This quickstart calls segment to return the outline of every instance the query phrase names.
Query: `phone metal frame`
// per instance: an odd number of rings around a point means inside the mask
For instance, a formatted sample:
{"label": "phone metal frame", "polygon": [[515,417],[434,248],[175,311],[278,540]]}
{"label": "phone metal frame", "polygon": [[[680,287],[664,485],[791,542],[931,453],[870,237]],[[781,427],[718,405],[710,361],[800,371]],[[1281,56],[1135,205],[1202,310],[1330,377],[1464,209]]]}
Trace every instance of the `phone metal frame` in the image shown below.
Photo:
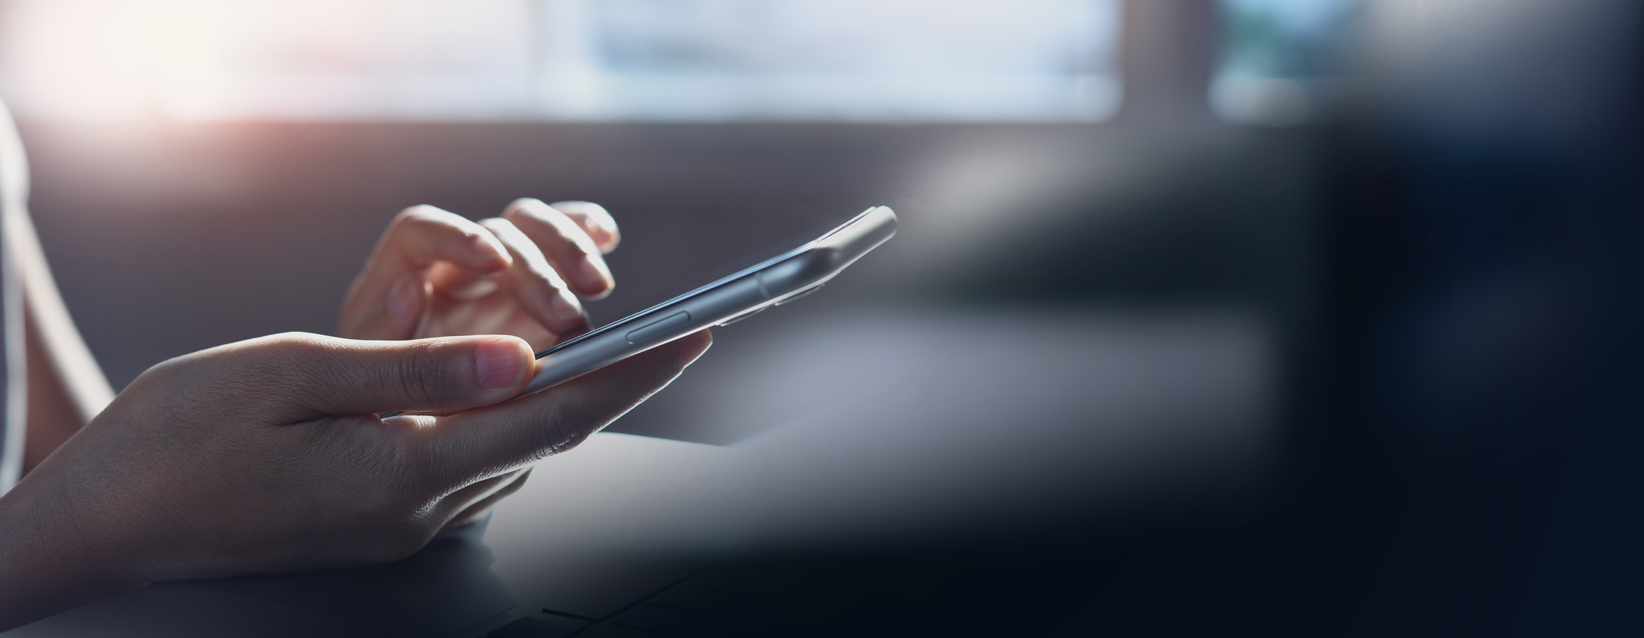
{"label": "phone metal frame", "polygon": [[800,247],[538,353],[538,371],[520,396],[536,392],[711,326],[726,325],[768,308],[795,299],[821,286],[866,253],[889,239],[896,232],[897,220],[891,208],[880,206],[868,209],[847,222]]}

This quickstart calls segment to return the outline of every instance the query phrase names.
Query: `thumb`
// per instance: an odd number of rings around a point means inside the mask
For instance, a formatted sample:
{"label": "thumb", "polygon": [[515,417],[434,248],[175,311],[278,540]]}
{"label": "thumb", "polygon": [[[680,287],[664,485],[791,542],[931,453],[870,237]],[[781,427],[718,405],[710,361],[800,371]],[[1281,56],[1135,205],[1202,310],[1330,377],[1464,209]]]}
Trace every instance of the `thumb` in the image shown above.
{"label": "thumb", "polygon": [[425,461],[426,474],[449,484],[466,485],[478,478],[500,474],[574,447],[669,384],[711,345],[711,335],[706,329],[633,356],[567,382],[508,403],[467,411],[440,419],[435,427],[419,429],[414,434],[420,449],[412,454]]}
{"label": "thumb", "polygon": [[284,368],[269,375],[287,386],[277,396],[290,401],[293,420],[306,420],[321,416],[373,413],[397,410],[453,412],[494,404],[514,397],[523,390],[534,369],[534,356],[526,342],[516,337],[495,335],[436,338],[404,341],[360,341],[303,334],[271,337],[268,347],[282,351],[259,359]]}

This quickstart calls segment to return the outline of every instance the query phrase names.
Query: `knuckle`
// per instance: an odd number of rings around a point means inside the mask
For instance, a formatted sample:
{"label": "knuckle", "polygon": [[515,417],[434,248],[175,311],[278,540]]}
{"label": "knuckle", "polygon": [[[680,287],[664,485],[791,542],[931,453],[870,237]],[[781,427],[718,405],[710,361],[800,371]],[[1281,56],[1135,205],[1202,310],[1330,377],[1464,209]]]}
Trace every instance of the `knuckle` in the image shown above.
{"label": "knuckle", "polygon": [[551,206],[563,210],[588,213],[596,212],[604,212],[604,208],[600,205],[596,203],[583,200],[565,200],[552,203]]}
{"label": "knuckle", "polygon": [[504,217],[488,217],[479,220],[475,223],[485,228],[494,232],[498,230],[504,230],[506,233],[506,229],[513,228],[513,223]]}
{"label": "knuckle", "polygon": [[499,217],[493,217],[480,220],[477,224],[496,239],[508,250],[517,252],[522,248],[521,243],[526,241],[522,233],[512,221]]}
{"label": "knuckle", "polygon": [[605,227],[605,231],[615,231],[615,220],[608,210],[599,204],[592,202],[577,200],[556,202],[550,205],[553,208],[582,221],[587,225]]}
{"label": "knuckle", "polygon": [[425,204],[418,204],[404,209],[397,214],[394,220],[394,224],[404,224],[413,222],[430,220],[438,217],[440,213],[445,212],[436,207]]}
{"label": "knuckle", "polygon": [[466,223],[465,219],[451,212],[429,205],[424,204],[410,207],[401,211],[391,223],[389,233],[397,237],[408,234],[423,235],[432,233],[437,235],[456,231],[465,236],[475,235],[475,229]]}
{"label": "knuckle", "polygon": [[549,207],[540,199],[528,197],[514,199],[505,209],[504,215],[515,214],[530,214]]}
{"label": "knuckle", "polygon": [[527,274],[530,281],[536,282],[545,287],[543,292],[550,293],[556,293],[566,287],[564,282],[558,272],[543,258],[528,259],[521,265]]}
{"label": "knuckle", "polygon": [[511,206],[503,216],[504,219],[525,221],[535,228],[564,237],[568,236],[567,231],[574,227],[575,223],[562,212],[534,199],[516,200],[516,205]]}
{"label": "knuckle", "polygon": [[431,343],[425,342],[408,343],[397,355],[392,364],[384,367],[392,377],[384,380],[391,387],[396,385],[403,389],[407,399],[415,405],[433,407],[445,396],[446,380],[449,376],[448,363],[436,354]]}

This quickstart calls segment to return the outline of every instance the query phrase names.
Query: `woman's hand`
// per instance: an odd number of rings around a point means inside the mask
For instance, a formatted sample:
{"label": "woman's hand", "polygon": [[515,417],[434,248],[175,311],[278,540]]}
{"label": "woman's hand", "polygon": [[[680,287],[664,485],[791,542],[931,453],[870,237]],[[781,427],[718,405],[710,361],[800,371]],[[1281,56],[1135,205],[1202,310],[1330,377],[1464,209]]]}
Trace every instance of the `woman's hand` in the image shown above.
{"label": "woman's hand", "polygon": [[[525,342],[508,336],[454,337],[406,341],[356,341],[306,334],[277,335],[222,346],[164,362],[141,375],[105,410],[40,465],[0,501],[0,628],[13,626],[141,583],[391,561],[420,549],[439,529],[473,516],[517,487],[522,467],[575,445],[661,388],[707,348],[712,338],[705,332],[656,348],[542,392],[509,402],[525,386],[536,365]],[[374,417],[389,410],[411,410],[449,415]]]}
{"label": "woman's hand", "polygon": [[344,300],[339,335],[350,338],[391,340],[471,334],[508,334],[524,338],[535,351],[550,347],[564,337],[587,328],[579,297],[598,298],[608,294],[615,284],[602,256],[615,249],[620,239],[614,219],[600,206],[587,202],[558,202],[551,206],[534,199],[521,199],[510,204],[500,217],[475,222],[428,205],[409,208],[396,216]]}

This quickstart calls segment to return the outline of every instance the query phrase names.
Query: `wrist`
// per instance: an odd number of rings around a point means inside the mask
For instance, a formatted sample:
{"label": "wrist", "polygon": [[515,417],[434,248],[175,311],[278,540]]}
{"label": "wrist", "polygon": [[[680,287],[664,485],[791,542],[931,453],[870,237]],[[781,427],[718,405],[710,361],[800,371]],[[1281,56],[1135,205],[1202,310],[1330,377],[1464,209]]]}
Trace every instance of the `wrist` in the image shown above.
{"label": "wrist", "polygon": [[40,619],[95,600],[146,584],[130,559],[129,551],[102,526],[98,525],[64,493],[46,490],[45,486],[61,486],[62,482],[41,480],[40,472],[33,472],[0,499],[0,564],[6,567],[0,570],[0,628],[7,628]]}

